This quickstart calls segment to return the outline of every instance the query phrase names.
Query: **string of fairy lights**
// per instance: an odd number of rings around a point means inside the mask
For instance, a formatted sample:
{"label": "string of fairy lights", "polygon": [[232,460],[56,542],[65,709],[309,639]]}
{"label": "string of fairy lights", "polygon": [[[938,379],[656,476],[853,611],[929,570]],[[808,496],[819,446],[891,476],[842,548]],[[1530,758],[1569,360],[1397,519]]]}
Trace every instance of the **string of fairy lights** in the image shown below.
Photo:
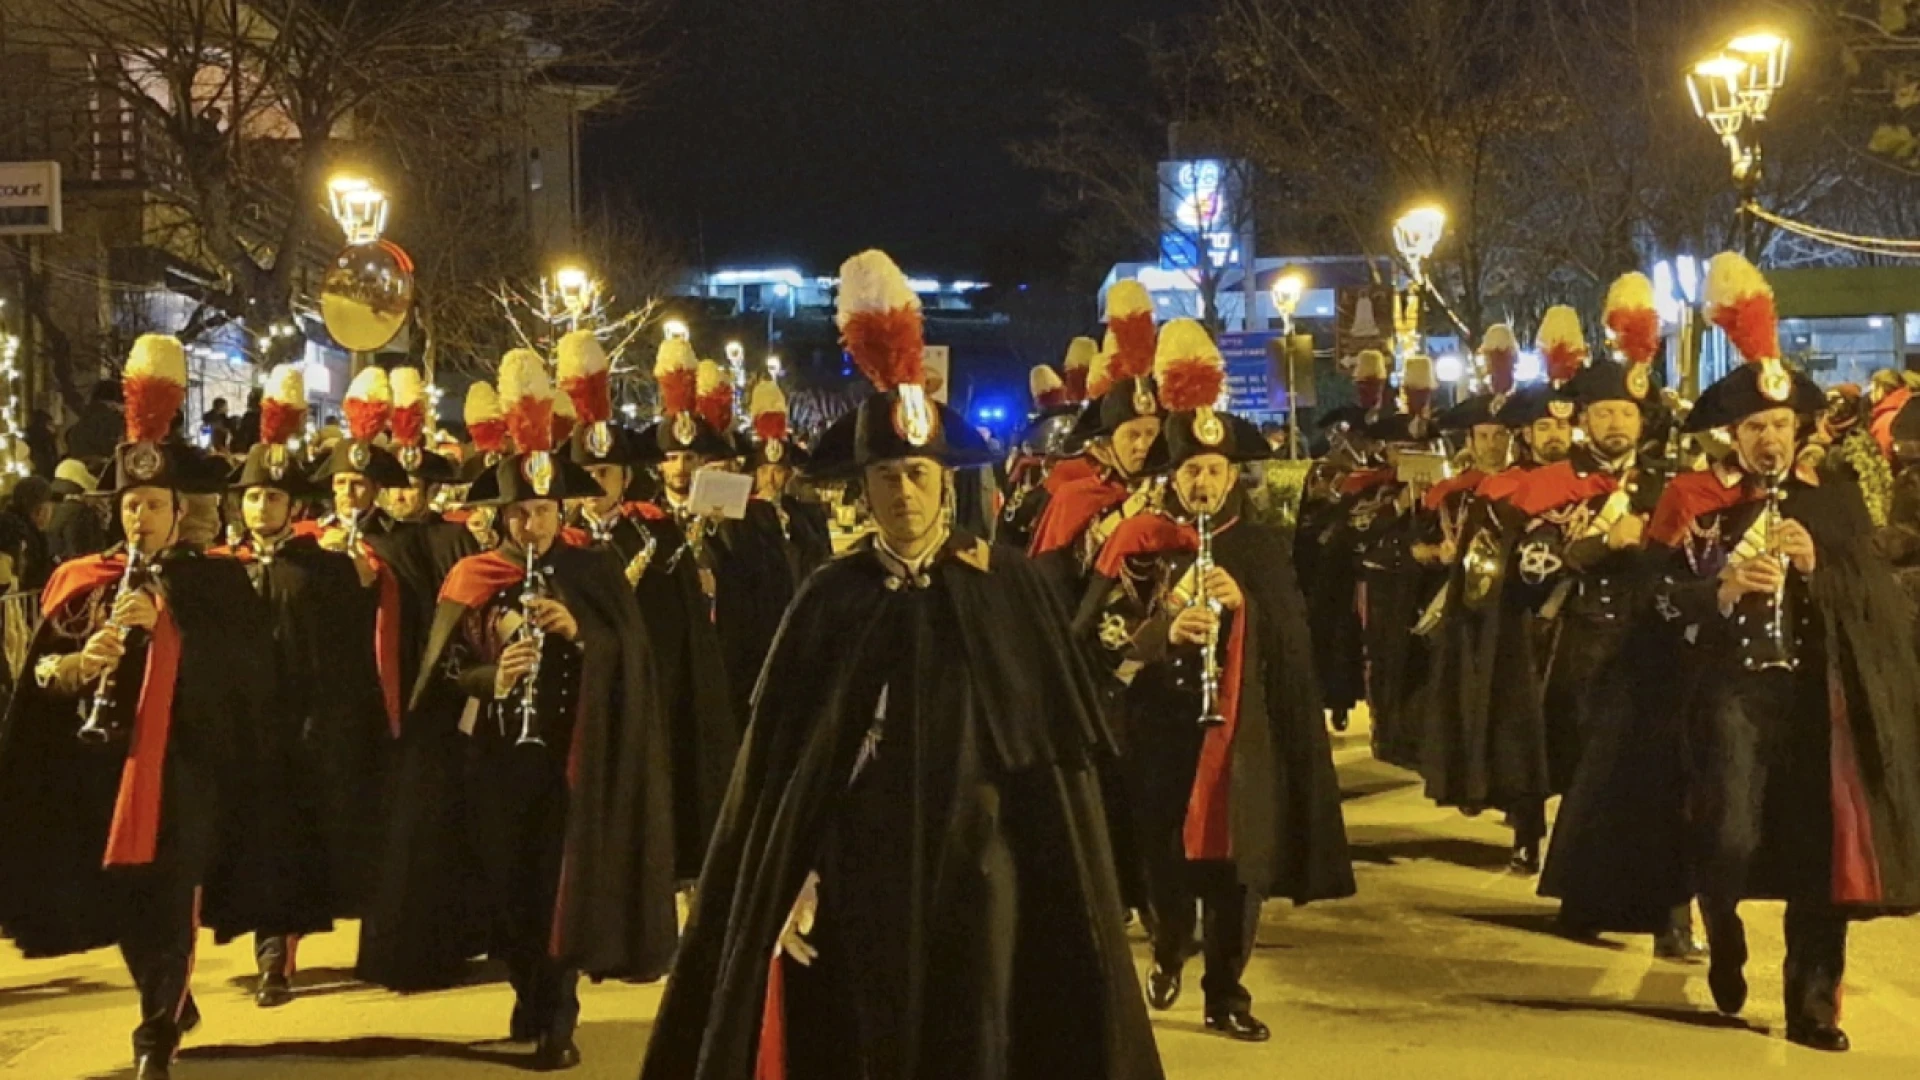
{"label": "string of fairy lights", "polygon": [[17,391],[19,375],[18,363],[21,344],[20,337],[0,326],[0,473],[18,479],[30,474],[30,460],[25,443],[25,430],[21,415],[21,401]]}

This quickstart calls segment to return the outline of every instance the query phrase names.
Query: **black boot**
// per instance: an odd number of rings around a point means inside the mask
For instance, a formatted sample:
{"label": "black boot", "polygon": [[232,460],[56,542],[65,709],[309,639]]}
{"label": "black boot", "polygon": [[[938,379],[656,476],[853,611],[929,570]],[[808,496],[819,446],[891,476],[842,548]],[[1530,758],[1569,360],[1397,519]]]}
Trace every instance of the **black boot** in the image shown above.
{"label": "black boot", "polygon": [[1840,1027],[1840,989],[1845,966],[1847,921],[1822,905],[1789,902],[1786,920],[1787,958],[1783,969],[1788,1039],[1793,1043],[1820,1051],[1836,1053],[1850,1050],[1850,1039]]}
{"label": "black boot", "polygon": [[1654,954],[1656,958],[1683,963],[1696,964],[1707,955],[1707,947],[1694,935],[1691,904],[1683,904],[1673,910],[1667,929],[1654,937]]}
{"label": "black boot", "polygon": [[263,1008],[273,1008],[289,1004],[293,999],[289,978],[282,974],[270,973],[261,976],[254,997],[257,1006]]}
{"label": "black boot", "polygon": [[1171,1009],[1180,997],[1182,989],[1182,973],[1180,968],[1165,969],[1156,963],[1150,970],[1147,982],[1147,999],[1150,1006],[1157,1011],[1165,1011]]}
{"label": "black boot", "polygon": [[1539,840],[1525,841],[1515,843],[1509,865],[1510,872],[1524,876],[1537,876],[1542,868]]}
{"label": "black boot", "polygon": [[136,1068],[136,1080],[170,1080],[170,1055],[157,1053],[140,1056]]}
{"label": "black boot", "polygon": [[535,1071],[561,1071],[580,1066],[582,1059],[581,1054],[571,1037],[557,1034],[550,1034],[540,1037],[534,1053],[532,1066]]}
{"label": "black boot", "polygon": [[1205,1017],[1205,1027],[1237,1041],[1264,1042],[1270,1038],[1270,1029],[1251,1014],[1250,1009],[1244,1008],[1214,1010],[1209,1009]]}
{"label": "black boot", "polygon": [[1737,1015],[1743,1010],[1749,992],[1743,969],[1748,957],[1743,923],[1731,904],[1723,907],[1703,905],[1702,912],[1710,949],[1709,984],[1717,1009],[1728,1016]]}

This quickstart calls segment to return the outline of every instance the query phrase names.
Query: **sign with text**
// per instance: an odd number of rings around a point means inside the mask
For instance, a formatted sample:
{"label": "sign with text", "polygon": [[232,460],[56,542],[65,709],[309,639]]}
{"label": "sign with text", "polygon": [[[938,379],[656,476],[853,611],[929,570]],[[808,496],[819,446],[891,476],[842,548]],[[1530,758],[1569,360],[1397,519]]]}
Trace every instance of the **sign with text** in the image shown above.
{"label": "sign with text", "polygon": [[1228,411],[1238,414],[1268,413],[1285,408],[1284,382],[1274,372],[1270,343],[1278,341],[1281,336],[1274,332],[1221,333],[1217,343],[1225,363]]}
{"label": "sign with text", "polygon": [[0,162],[0,235],[41,235],[59,233],[62,227],[61,174],[58,162]]}

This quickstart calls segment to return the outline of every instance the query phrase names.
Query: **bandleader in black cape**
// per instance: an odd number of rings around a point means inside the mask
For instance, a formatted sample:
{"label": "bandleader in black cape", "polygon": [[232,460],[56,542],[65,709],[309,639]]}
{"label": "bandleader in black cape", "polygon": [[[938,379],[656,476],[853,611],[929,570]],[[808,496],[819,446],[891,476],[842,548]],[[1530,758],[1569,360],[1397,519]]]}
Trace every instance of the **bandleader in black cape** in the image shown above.
{"label": "bandleader in black cape", "polygon": [[[1120,907],[1091,756],[1109,749],[1087,670],[1068,637],[1063,610],[1022,556],[949,531],[932,517],[919,529],[912,561],[893,555],[885,536],[818,570],[800,592],[780,631],[755,698],[753,718],[641,1074],[648,1080],[822,1080],[864,1076],[1157,1078],[1162,1074],[1120,922]],[[816,447],[815,467],[880,476],[895,499],[908,476],[936,511],[951,468],[990,460],[961,418],[926,398],[921,385],[919,307],[889,259],[870,252],[843,269],[842,327],[861,367],[898,389],[872,397]],[[863,297],[878,308],[846,311]],[[895,286],[873,287],[876,272]]]}

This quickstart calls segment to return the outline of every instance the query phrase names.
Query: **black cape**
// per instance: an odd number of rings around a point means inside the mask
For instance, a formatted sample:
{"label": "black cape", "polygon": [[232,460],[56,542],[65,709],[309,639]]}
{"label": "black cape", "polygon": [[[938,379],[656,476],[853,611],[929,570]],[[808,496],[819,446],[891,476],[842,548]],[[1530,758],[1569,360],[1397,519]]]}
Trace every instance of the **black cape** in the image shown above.
{"label": "black cape", "polygon": [[675,558],[684,545],[684,535],[674,520],[628,515],[612,530],[610,545],[623,568],[643,550],[648,534],[654,541],[654,553],[633,592],[651,646],[659,698],[668,726],[675,840],[675,872],[682,882],[698,877],[738,751],[741,730],[729,691],[729,680],[718,635],[691,555]]}
{"label": "black cape", "polygon": [[[900,1075],[1156,1077],[1162,1075],[1119,919],[1120,908],[1090,755],[1110,751],[1085,668],[1068,640],[1064,612],[1019,552],[993,548],[989,571],[976,568],[985,546],[958,536],[930,571],[931,589],[890,589],[879,559],[864,549],[827,565],[804,585],[780,633],[755,700],[755,714],[643,1067],[648,1080],[746,1080],[753,1075],[774,944],[807,875],[866,828],[905,830],[916,873],[902,876],[899,862],[873,879],[911,898],[876,919],[873,941],[919,943],[893,963],[847,976],[872,983],[858,998],[893,1002],[893,1021],[866,1053],[899,1053]],[[884,738],[872,766],[905,790],[927,796],[920,813],[859,813],[850,784],[885,687],[889,722],[910,725],[916,754],[889,756]],[[847,1026],[793,1021],[786,1026],[790,1062],[850,1052]],[[854,996],[788,964],[815,1004]],[[823,877],[822,921],[833,921],[832,883]]]}
{"label": "black cape", "polygon": [[392,746],[376,665],[373,633],[377,590],[362,587],[349,557],[323,550],[315,537],[293,537],[262,563],[248,547],[237,553],[267,605],[272,628],[274,706],[265,717],[266,733],[275,752],[268,764],[269,790],[278,793],[273,813],[286,817],[286,841],[271,852],[278,924],[264,928],[273,933],[310,933],[328,928],[333,918],[358,917],[371,886],[381,842],[385,776]]}
{"label": "black cape", "polygon": [[[204,884],[201,921],[223,939],[256,929],[271,914],[272,894],[265,855],[279,842],[261,764],[274,755],[261,722],[272,707],[267,613],[238,562],[177,547],[157,559],[159,587],[179,629],[180,653],[162,788],[159,843],[153,864],[104,870],[102,860],[129,742],[94,748],[78,741],[80,701],[41,689],[31,674],[42,655],[78,649],[45,619],[36,631],[17,690],[0,731],[0,911],[0,931],[30,957],[68,956],[119,941],[126,915],[161,879]],[[133,653],[120,670],[117,700],[130,719],[140,682]]]}
{"label": "black cape", "polygon": [[[671,961],[676,936],[673,898],[671,796],[667,780],[666,728],[658,699],[647,635],[619,566],[607,553],[555,545],[542,562],[552,568],[553,594],[579,621],[584,652],[579,709],[572,731],[573,777],[565,828],[568,897],[558,933],[559,955],[591,976],[644,980],[657,978]],[[457,599],[442,599],[435,616],[409,712],[407,737],[421,742],[424,752],[405,756],[377,896],[368,915],[358,971],[361,977],[396,989],[426,989],[457,980],[463,962],[484,946],[483,912],[472,898],[481,861],[467,846],[468,824],[481,808],[464,806],[459,723],[465,696],[436,669],[469,609]]]}

